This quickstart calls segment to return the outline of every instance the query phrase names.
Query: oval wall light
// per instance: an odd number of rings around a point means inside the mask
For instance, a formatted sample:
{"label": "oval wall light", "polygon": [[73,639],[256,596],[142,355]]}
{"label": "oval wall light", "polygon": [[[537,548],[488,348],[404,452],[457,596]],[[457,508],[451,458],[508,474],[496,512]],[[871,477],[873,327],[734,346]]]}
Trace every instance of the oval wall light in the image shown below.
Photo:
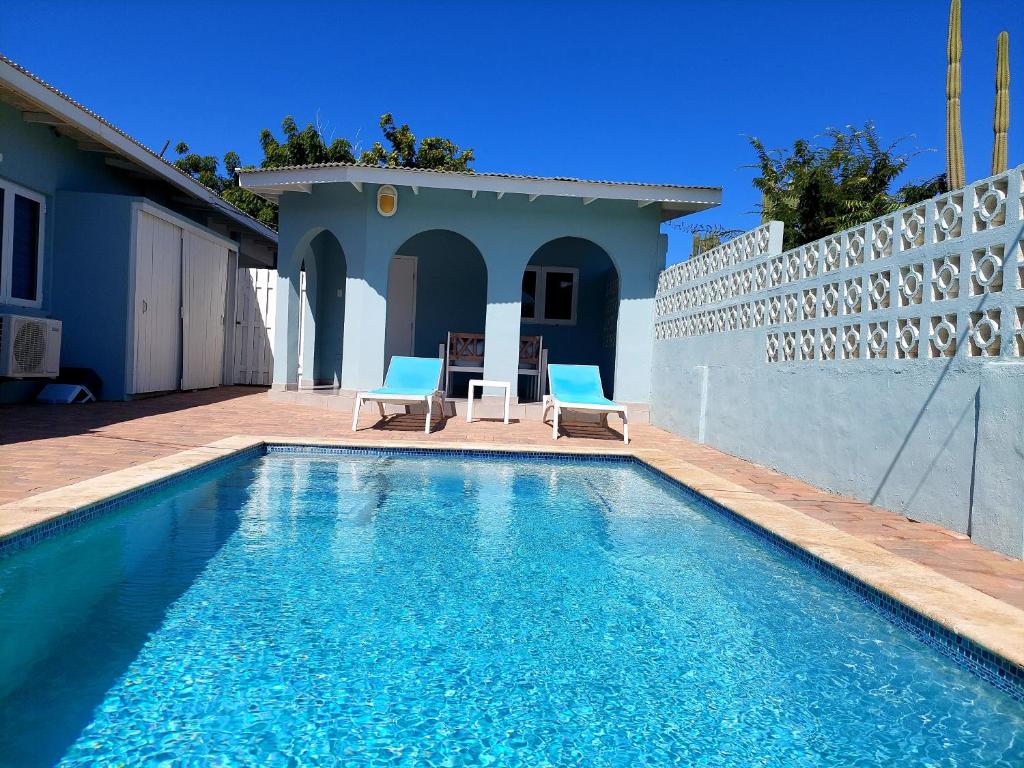
{"label": "oval wall light", "polygon": [[397,210],[397,192],[394,186],[388,185],[383,185],[378,189],[377,196],[377,209],[379,214],[386,217],[394,215]]}

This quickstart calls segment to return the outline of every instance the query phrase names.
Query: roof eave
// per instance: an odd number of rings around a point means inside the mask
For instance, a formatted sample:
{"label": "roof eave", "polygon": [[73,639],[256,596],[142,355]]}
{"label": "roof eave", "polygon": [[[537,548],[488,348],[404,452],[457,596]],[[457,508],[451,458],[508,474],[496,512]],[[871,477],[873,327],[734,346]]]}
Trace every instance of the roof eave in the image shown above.
{"label": "roof eave", "polygon": [[150,150],[130,139],[6,60],[0,59],[0,84],[37,106],[41,112],[46,112],[85,135],[92,141],[110,149],[111,153],[122,156],[194,198],[204,203],[247,230],[276,244],[277,233],[220,198],[216,193],[175,168]]}
{"label": "roof eave", "polygon": [[357,187],[364,183],[387,184],[398,186],[466,191],[471,193],[520,194],[534,197],[571,197],[586,200],[619,200],[636,202],[639,208],[655,203],[660,206],[662,222],[720,205],[722,192],[720,188],[553,179],[522,178],[483,174],[450,173],[429,170],[357,166],[327,166],[313,168],[263,169],[240,172],[240,186],[276,203],[284,192],[310,192],[313,185],[327,183],[350,183]]}

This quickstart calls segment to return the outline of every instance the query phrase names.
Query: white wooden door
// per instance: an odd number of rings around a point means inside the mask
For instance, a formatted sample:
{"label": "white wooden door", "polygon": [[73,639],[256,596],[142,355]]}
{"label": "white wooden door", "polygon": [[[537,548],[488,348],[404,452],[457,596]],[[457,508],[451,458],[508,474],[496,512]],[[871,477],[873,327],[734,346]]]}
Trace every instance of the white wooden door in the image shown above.
{"label": "white wooden door", "polygon": [[394,256],[390,262],[388,283],[385,346],[385,367],[389,366],[392,355],[408,356],[413,354],[415,333],[417,257]]}
{"label": "white wooden door", "polygon": [[276,280],[276,271],[267,269],[238,268],[236,274],[233,380],[235,384],[256,385],[270,385],[273,366],[273,332],[276,307],[273,290]]}
{"label": "white wooden door", "polygon": [[306,327],[306,323],[305,319],[310,312],[308,303],[306,271],[303,267],[299,274],[299,305],[297,335],[297,375],[301,382],[303,371],[303,362],[304,336]]}
{"label": "white wooden door", "polygon": [[142,393],[175,390],[178,386],[180,367],[181,327],[180,315],[181,299],[181,263],[182,229],[140,210],[137,218],[134,299],[133,369],[129,393]]}
{"label": "white wooden door", "polygon": [[184,231],[182,238],[182,351],[181,388],[186,390],[219,386],[222,382],[224,347],[224,323],[228,250],[224,245],[204,238],[190,231]]}

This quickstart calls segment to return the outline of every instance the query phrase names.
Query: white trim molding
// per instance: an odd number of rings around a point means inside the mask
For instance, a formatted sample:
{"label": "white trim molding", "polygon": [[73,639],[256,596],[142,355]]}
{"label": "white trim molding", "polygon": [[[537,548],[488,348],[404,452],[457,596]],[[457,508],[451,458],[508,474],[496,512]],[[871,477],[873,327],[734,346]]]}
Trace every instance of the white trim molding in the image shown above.
{"label": "white trim molding", "polygon": [[[3,205],[0,211],[0,229],[2,233],[0,244],[0,304],[30,308],[41,308],[43,303],[46,216],[47,212],[46,199],[44,195],[0,177],[0,189],[3,193]],[[39,212],[36,248],[36,282],[34,299],[26,299],[13,296],[13,259],[15,201],[15,197],[21,197],[36,203],[39,207]]]}
{"label": "white trim molding", "polygon": [[[532,324],[574,326],[577,321],[577,312],[579,292],[579,269],[574,267],[550,266],[539,266],[529,265],[524,271],[524,275],[531,272],[536,274],[534,313],[532,317],[521,316],[521,323]],[[557,319],[547,318],[545,314],[546,290],[546,276],[550,273],[567,273],[572,275],[572,290],[570,319]]]}

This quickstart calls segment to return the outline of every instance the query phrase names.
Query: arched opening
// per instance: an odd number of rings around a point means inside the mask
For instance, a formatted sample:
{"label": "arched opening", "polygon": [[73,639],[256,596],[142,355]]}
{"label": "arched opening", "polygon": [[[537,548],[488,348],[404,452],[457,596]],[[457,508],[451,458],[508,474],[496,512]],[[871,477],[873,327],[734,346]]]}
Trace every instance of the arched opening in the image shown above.
{"label": "arched opening", "polygon": [[[411,355],[421,357],[437,357],[442,354],[450,334],[483,335],[486,321],[487,283],[486,264],[478,248],[464,236],[448,230],[429,230],[411,237],[397,250],[390,263],[387,294],[387,320],[385,336],[385,368],[393,355]],[[457,368],[483,368],[481,340],[479,365],[452,365],[451,396],[462,396],[466,392],[471,375],[461,375]]]}
{"label": "arched opening", "polygon": [[[541,337],[548,363],[586,364],[599,366],[606,397],[613,397],[619,299],[619,276],[614,264],[606,251],[592,241],[577,237],[562,237],[542,245],[532,256],[523,274],[521,313],[521,338]],[[529,381],[521,381],[519,388],[528,390]]]}
{"label": "arched opening", "polygon": [[299,387],[326,387],[337,388],[340,384],[343,347],[345,304],[345,286],[347,275],[347,264],[341,244],[331,232],[324,230],[302,239],[297,256],[300,261],[299,285],[298,350]]}

